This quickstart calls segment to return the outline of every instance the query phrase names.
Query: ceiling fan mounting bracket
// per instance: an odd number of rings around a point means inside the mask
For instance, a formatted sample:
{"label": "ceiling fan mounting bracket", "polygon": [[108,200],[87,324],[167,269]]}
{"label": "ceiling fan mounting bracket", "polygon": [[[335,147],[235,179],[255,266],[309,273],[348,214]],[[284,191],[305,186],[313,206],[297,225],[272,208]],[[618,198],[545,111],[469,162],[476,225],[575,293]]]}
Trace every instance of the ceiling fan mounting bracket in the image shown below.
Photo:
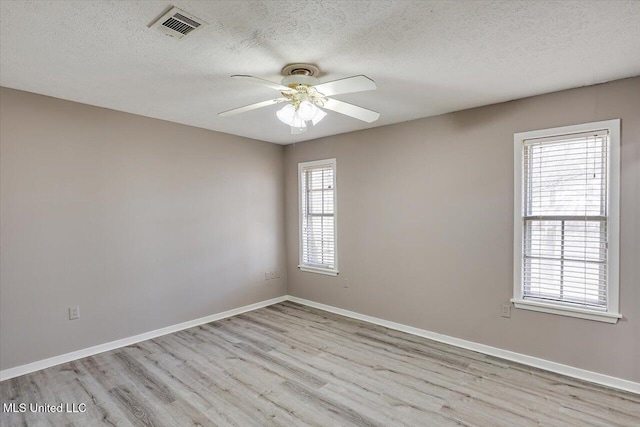
{"label": "ceiling fan mounting bracket", "polygon": [[304,63],[293,63],[285,66],[282,70],[282,74],[285,76],[294,76],[292,75],[301,76],[316,77],[320,74],[320,70],[316,65]]}
{"label": "ceiling fan mounting bracket", "polygon": [[290,87],[294,89],[300,86],[312,86],[319,83],[317,77],[320,73],[319,69],[316,65],[301,63],[294,63],[286,66],[282,69],[282,73],[285,77],[283,78],[281,83],[286,86]]}

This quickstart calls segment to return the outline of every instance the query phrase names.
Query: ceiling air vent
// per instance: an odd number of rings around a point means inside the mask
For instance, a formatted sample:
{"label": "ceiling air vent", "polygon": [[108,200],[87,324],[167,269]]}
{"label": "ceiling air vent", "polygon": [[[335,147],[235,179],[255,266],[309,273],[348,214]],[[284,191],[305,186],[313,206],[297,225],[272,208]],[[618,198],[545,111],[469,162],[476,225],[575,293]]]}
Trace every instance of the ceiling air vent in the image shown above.
{"label": "ceiling air vent", "polygon": [[208,24],[204,21],[175,7],[173,7],[167,12],[149,26],[149,28],[155,28],[166,34],[176,38],[181,39],[187,35]]}

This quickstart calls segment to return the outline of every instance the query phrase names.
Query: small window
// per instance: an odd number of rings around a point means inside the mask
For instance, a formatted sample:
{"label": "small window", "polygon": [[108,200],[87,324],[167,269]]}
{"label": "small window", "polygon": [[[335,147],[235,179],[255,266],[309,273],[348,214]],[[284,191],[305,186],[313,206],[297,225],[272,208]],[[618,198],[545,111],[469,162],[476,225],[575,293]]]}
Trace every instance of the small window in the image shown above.
{"label": "small window", "polygon": [[621,317],[618,313],[619,157],[619,120],[600,122],[538,131],[519,133],[514,136],[515,159],[514,304],[518,308],[604,321],[614,323]]}
{"label": "small window", "polygon": [[304,271],[333,275],[338,275],[337,256],[336,215],[336,159],[328,159],[327,160],[299,163],[298,168],[299,175],[300,215],[300,259],[299,268]]}

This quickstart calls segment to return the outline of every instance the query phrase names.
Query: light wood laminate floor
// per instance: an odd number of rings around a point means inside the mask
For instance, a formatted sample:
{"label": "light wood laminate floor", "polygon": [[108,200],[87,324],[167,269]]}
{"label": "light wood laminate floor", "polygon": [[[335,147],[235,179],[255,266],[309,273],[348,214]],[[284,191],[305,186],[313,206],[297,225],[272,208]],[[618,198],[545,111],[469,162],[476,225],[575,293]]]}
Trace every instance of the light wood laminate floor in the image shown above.
{"label": "light wood laminate floor", "polygon": [[40,425],[269,426],[313,425],[318,426],[374,425],[379,426],[527,426],[534,425],[557,426],[640,426],[640,396],[602,387],[292,303],[286,302],[276,305],[47,369],[0,383],[1,403],[86,403],[87,412],[55,414],[29,413],[1,414],[1,425]]}

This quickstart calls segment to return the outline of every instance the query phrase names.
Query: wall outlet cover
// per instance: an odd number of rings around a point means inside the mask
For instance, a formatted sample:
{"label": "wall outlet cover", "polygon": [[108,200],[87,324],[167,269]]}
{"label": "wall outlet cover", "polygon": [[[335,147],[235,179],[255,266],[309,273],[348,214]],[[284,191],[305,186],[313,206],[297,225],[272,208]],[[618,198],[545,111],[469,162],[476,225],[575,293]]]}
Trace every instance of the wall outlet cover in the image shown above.
{"label": "wall outlet cover", "polygon": [[70,307],[69,310],[69,320],[75,320],[80,318],[79,306],[74,306],[76,307]]}
{"label": "wall outlet cover", "polygon": [[511,316],[511,303],[506,303],[502,304],[501,312],[501,316],[506,318],[510,318]]}

